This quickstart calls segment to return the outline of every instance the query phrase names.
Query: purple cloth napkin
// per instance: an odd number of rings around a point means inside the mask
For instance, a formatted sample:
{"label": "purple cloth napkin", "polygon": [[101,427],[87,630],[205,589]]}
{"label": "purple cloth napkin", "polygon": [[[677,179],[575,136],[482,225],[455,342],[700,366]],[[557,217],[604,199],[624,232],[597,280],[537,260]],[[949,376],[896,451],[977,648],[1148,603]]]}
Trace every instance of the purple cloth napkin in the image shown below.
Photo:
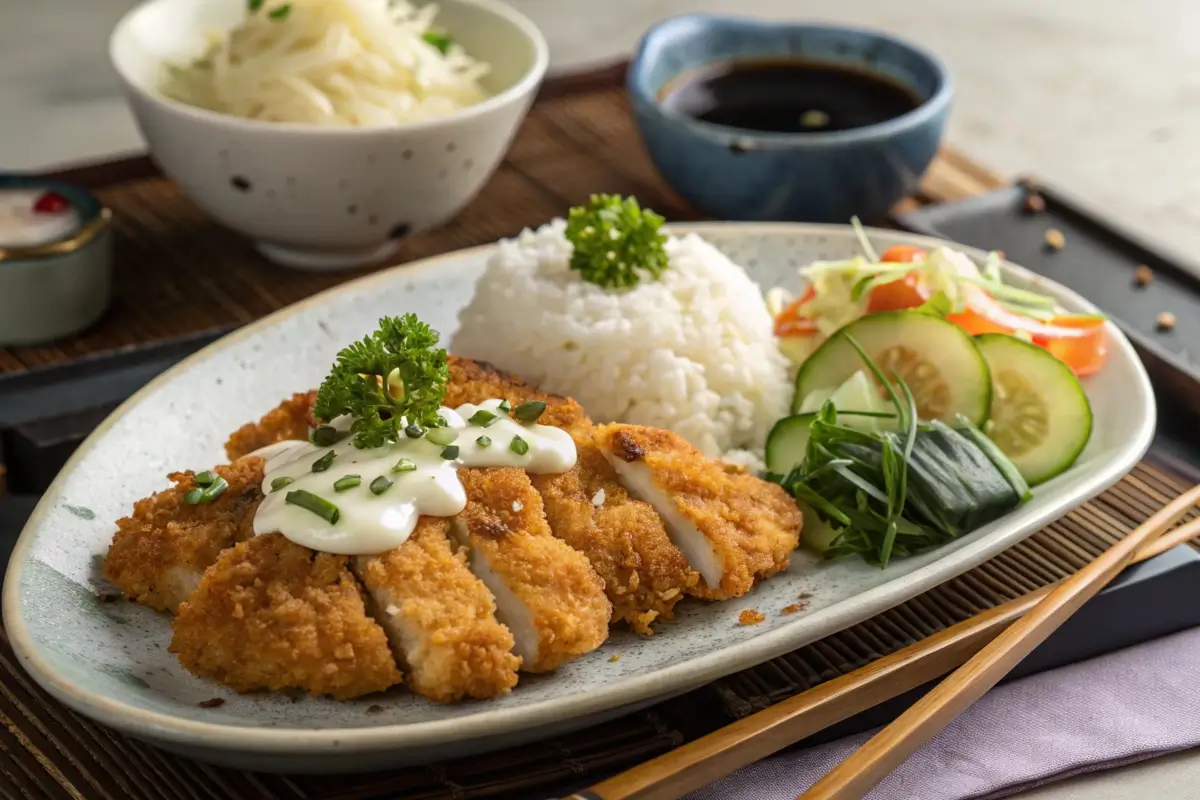
{"label": "purple cloth napkin", "polygon": [[[1019,791],[1081,773],[1116,766],[1200,745],[1200,632],[1197,628],[1083,662],[1034,675],[992,690],[900,766],[867,795],[868,800],[960,800],[1004,797]],[[868,733],[765,759],[687,796],[688,800],[793,800],[870,737]]]}

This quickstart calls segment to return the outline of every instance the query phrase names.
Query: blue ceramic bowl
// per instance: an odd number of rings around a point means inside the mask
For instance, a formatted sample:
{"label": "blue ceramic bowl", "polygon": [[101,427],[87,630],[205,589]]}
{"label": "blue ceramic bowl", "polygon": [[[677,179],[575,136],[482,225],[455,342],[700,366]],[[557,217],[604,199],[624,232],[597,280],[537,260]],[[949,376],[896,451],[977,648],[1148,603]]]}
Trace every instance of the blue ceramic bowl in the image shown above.
{"label": "blue ceramic bowl", "polygon": [[[643,39],[627,75],[627,86],[643,141],[655,165],[668,183],[702,212],[721,219],[847,222],[854,214],[868,221],[882,219],[896,202],[912,192],[938,149],[953,94],[953,81],[948,69],[933,55],[886,34],[858,29],[802,24],[773,23],[690,14],[668,20],[652,28]],[[660,96],[667,84],[683,73],[717,62],[792,59],[857,66],[889,76],[914,90],[922,101],[916,109],[878,124],[843,131],[791,133],[771,133],[724,126],[697,120],[664,108]]]}

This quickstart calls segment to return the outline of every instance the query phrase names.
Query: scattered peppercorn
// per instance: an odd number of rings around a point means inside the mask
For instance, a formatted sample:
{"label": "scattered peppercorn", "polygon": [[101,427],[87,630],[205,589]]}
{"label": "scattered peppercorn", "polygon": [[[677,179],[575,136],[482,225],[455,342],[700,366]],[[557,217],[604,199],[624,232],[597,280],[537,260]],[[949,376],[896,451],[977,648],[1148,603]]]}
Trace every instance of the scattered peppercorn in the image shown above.
{"label": "scattered peppercorn", "polygon": [[1161,331],[1168,331],[1173,329],[1176,324],[1176,318],[1174,314],[1167,311],[1158,313],[1156,320],[1157,328]]}
{"label": "scattered peppercorn", "polygon": [[197,703],[198,707],[206,709],[216,708],[222,706],[225,702],[224,698],[214,697]]}
{"label": "scattered peppercorn", "polygon": [[366,709],[367,713],[372,714],[376,714],[380,713],[384,710],[382,706],[377,704],[373,704]]}
{"label": "scattered peppercorn", "polygon": [[1138,287],[1144,287],[1150,284],[1153,278],[1153,272],[1147,265],[1143,264],[1136,267],[1134,273],[1134,278],[1135,282]]}
{"label": "scattered peppercorn", "polygon": [[1046,204],[1044,198],[1038,194],[1034,193],[1029,193],[1026,197],[1024,202],[1023,209],[1027,214],[1036,214],[1044,212],[1046,208]]}
{"label": "scattered peppercorn", "polygon": [[1048,248],[1055,251],[1060,250],[1064,247],[1066,242],[1064,234],[1059,230],[1055,228],[1049,228],[1045,234],[1045,243]]}

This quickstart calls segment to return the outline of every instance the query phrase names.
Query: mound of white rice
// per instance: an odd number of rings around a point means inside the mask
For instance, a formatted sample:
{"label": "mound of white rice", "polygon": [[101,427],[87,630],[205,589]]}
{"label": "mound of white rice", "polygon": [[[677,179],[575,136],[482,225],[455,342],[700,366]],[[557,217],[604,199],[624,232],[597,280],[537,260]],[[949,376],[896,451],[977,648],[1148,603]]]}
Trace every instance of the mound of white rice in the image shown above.
{"label": "mound of white rice", "polygon": [[490,362],[552,392],[574,396],[597,422],[620,421],[673,429],[708,455],[747,463],[745,449],[761,453],[765,437],[776,420],[787,413],[791,391],[786,361],[776,347],[772,322],[759,290],[744,270],[699,236],[670,237],[666,247],[670,265],[659,281],[645,278],[633,289],[610,291],[582,280],[568,265],[572,247],[564,237],[565,222],[558,220],[501,243],[479,283],[473,300],[460,316],[461,328],[449,347],[456,354]]}

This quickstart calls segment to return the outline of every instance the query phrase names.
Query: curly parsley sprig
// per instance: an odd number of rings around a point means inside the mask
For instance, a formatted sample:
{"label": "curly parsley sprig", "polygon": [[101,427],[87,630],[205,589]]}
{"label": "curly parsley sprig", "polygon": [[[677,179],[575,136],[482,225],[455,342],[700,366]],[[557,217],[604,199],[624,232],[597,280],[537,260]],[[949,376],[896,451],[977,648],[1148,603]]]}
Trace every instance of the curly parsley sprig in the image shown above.
{"label": "curly parsley sprig", "polygon": [[378,447],[403,435],[405,426],[440,427],[446,425],[437,413],[443,401],[449,376],[446,351],[436,347],[440,335],[411,313],[400,317],[386,317],[380,320],[378,330],[341,350],[331,371],[320,387],[314,407],[314,416],[327,421],[343,415],[352,416],[353,443],[360,448]]}
{"label": "curly parsley sprig", "polygon": [[592,196],[588,205],[573,208],[569,211],[565,235],[574,247],[569,267],[580,272],[582,279],[606,288],[628,288],[637,285],[644,273],[657,280],[669,266],[665,246],[668,237],[659,230],[665,220],[651,210],[641,208],[635,198],[601,194]]}

